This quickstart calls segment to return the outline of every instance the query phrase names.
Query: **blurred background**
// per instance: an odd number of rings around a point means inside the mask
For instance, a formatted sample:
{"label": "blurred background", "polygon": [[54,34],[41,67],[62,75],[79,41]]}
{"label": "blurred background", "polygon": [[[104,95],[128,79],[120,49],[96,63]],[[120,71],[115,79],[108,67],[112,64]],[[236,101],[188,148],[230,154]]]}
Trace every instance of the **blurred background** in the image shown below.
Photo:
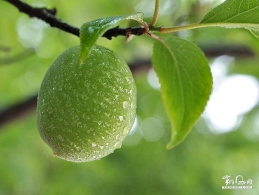
{"label": "blurred background", "polygon": [[[213,93],[204,113],[184,142],[172,150],[166,150],[165,146],[169,142],[171,134],[171,127],[160,96],[160,87],[150,62],[153,41],[149,36],[135,37],[130,43],[125,43],[125,37],[119,37],[110,41],[103,38],[98,39],[98,44],[111,48],[124,57],[131,67],[138,89],[138,104],[136,121],[131,131],[123,143],[122,147],[101,160],[92,162],[79,164],[68,162],[54,157],[49,147],[43,142],[38,133],[36,121],[36,104],[35,99],[45,72],[59,54],[66,49],[79,43],[78,37],[54,28],[37,19],[32,19],[20,12],[12,5],[4,1],[0,1],[0,139],[0,195],[48,195],[61,194],[68,195],[73,194],[96,195],[119,194],[132,195],[213,194],[254,195],[259,194],[259,42],[249,31],[240,29],[206,28],[180,32],[175,35],[194,42],[202,48],[209,60],[214,79],[214,86]],[[79,27],[85,22],[104,17],[118,15],[125,15],[137,12],[143,12],[147,22],[151,20],[155,0],[110,1],[102,0],[94,1],[86,0],[70,1],[48,0],[25,0],[31,5],[51,8],[56,7],[58,11],[57,17],[74,26]],[[161,0],[160,18],[157,25],[172,26],[198,22],[211,9],[223,1],[211,0]],[[227,175],[234,181],[240,174],[245,181],[252,179],[253,190],[222,190],[222,186],[226,185],[223,177]]]}

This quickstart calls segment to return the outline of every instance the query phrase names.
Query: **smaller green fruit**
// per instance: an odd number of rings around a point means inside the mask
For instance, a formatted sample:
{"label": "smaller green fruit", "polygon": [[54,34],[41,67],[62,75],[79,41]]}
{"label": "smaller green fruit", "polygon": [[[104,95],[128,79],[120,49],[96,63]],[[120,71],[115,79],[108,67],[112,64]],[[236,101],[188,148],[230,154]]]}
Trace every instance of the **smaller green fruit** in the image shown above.
{"label": "smaller green fruit", "polygon": [[67,50],[60,55],[46,73],[39,92],[37,110],[38,129],[43,140],[52,148],[54,155],[66,160],[76,162],[85,162],[99,159],[113,152],[115,149],[120,147],[124,138],[130,130],[134,122],[136,111],[136,87],[131,72],[124,60],[111,50],[100,46],[94,46],[87,60],[81,65],[79,65],[79,46]]}

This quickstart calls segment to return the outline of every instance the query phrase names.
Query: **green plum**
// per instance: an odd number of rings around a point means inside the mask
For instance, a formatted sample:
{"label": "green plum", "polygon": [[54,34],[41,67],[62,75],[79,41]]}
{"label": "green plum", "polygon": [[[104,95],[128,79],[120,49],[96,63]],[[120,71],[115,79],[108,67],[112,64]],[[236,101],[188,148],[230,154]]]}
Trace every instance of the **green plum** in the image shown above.
{"label": "green plum", "polygon": [[37,109],[37,120],[39,133],[42,138],[53,151],[54,155],[65,160],[75,162],[86,162],[96,160],[106,156],[111,153],[117,148],[120,148],[125,137],[131,129],[135,119],[136,111],[136,86],[131,72],[125,61],[119,57],[116,53],[104,47],[95,45],[89,56],[83,64],[79,65],[79,60],[80,46],[70,48],[62,53],[54,62],[47,72],[44,78],[39,91]]}

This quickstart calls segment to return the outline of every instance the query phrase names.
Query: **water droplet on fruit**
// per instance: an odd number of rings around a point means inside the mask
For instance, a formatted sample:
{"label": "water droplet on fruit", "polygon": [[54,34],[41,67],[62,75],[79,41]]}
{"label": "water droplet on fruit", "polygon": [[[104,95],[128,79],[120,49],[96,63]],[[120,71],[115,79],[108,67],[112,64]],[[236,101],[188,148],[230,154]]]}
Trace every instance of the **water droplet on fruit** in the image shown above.
{"label": "water droplet on fruit", "polygon": [[96,147],[97,145],[97,144],[93,142],[92,145],[92,147]]}
{"label": "water droplet on fruit", "polygon": [[64,138],[60,135],[58,135],[58,139],[62,142],[64,141]]}
{"label": "water droplet on fruit", "polygon": [[80,147],[76,145],[73,146],[75,147],[77,151],[80,151]]}
{"label": "water droplet on fruit", "polygon": [[108,117],[110,117],[110,113],[106,113],[104,114]]}
{"label": "water droplet on fruit", "polygon": [[126,101],[124,101],[123,104],[123,108],[125,109],[129,108],[129,103]]}
{"label": "water droplet on fruit", "polygon": [[124,120],[124,117],[123,116],[119,116],[119,120],[122,121]]}
{"label": "water droplet on fruit", "polygon": [[101,53],[103,52],[98,49],[95,50],[95,55],[99,58],[101,58],[103,54]]}
{"label": "water droplet on fruit", "polygon": [[83,126],[81,122],[78,122],[77,125],[77,127],[81,128]]}
{"label": "water droplet on fruit", "polygon": [[121,142],[116,142],[114,146],[116,148],[121,148],[122,144]]}
{"label": "water droplet on fruit", "polygon": [[126,126],[123,131],[123,135],[126,135],[128,132],[128,128]]}
{"label": "water droplet on fruit", "polygon": [[115,62],[119,64],[121,63],[121,60],[120,59],[116,59]]}
{"label": "water droplet on fruit", "polygon": [[94,84],[90,86],[95,90],[99,89],[98,88],[98,86]]}
{"label": "water droplet on fruit", "polygon": [[67,101],[67,107],[68,107],[72,106],[71,102]]}
{"label": "water droplet on fruit", "polygon": [[[85,81],[84,84],[84,85],[87,89],[88,87],[89,89],[90,83],[89,81]],[[88,74],[89,74],[89,73],[88,72]]]}
{"label": "water droplet on fruit", "polygon": [[86,95],[81,95],[81,98],[86,101],[87,100],[90,98]]}

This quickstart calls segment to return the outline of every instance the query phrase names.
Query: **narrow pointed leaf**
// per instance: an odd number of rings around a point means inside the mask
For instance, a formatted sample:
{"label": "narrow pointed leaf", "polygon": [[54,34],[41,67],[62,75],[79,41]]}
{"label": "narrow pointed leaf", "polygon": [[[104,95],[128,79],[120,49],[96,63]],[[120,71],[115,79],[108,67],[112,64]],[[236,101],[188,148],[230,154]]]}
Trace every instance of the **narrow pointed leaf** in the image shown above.
{"label": "narrow pointed leaf", "polygon": [[83,24],[80,29],[80,44],[81,48],[80,53],[80,64],[82,64],[87,57],[96,41],[100,37],[108,30],[114,27],[120,22],[126,20],[133,20],[137,21],[142,24],[143,22],[143,14],[141,13],[136,13],[136,14],[125,16],[116,16],[99,19]]}
{"label": "narrow pointed leaf", "polygon": [[251,31],[259,31],[259,1],[257,0],[226,0],[226,1],[218,6],[212,10],[206,15],[205,16],[200,23],[204,23],[211,24],[211,26],[218,26],[230,28],[245,28]]}
{"label": "narrow pointed leaf", "polygon": [[154,44],[154,48],[152,60],[153,66],[161,84],[161,90],[163,101],[172,125],[172,131],[171,140],[166,147],[169,149],[177,145],[183,141],[204,110],[212,89],[212,77],[208,63],[208,62],[202,51],[195,45],[185,40],[175,37],[166,37]]}

